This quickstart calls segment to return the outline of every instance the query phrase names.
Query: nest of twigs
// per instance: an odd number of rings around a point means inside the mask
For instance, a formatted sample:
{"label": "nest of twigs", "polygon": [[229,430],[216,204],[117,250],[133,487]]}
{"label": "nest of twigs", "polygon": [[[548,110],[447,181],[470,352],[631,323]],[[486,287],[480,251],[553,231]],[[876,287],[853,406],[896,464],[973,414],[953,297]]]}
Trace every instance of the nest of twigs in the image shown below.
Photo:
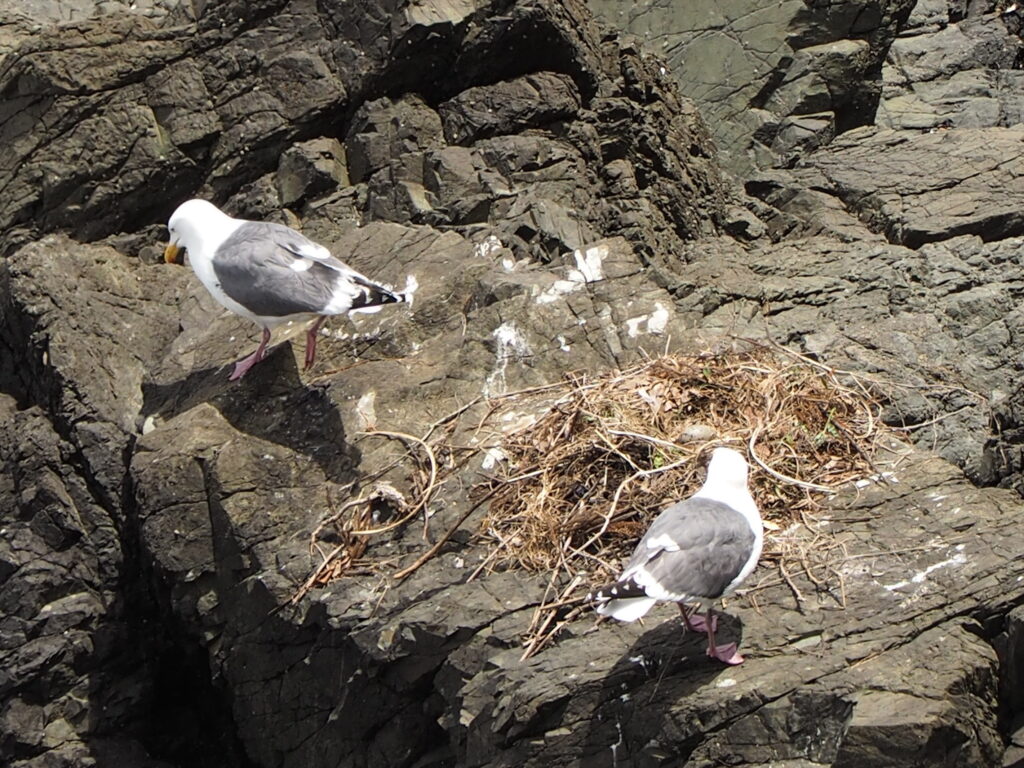
{"label": "nest of twigs", "polygon": [[[569,376],[559,397],[533,424],[499,439],[504,469],[481,487],[492,495],[482,531],[491,548],[485,569],[518,568],[551,574],[555,607],[574,603],[587,588],[613,578],[655,516],[668,505],[693,494],[702,482],[711,448],[728,444],[744,453],[751,464],[750,488],[770,531],[781,531],[805,520],[824,496],[851,480],[875,473],[871,458],[885,430],[878,417],[880,399],[865,382],[779,348],[755,346],[741,352],[669,355],[596,378]],[[764,557],[775,560],[798,596],[782,561],[788,553],[784,538],[769,536]],[[819,583],[801,548],[795,568]],[[523,403],[512,398],[502,408],[521,410]],[[531,630],[534,647],[538,638],[539,611]]]}
{"label": "nest of twigs", "polygon": [[506,436],[500,447],[507,460],[506,473],[488,483],[498,488],[490,503],[484,529],[496,545],[495,566],[511,566],[546,572],[563,564],[567,556],[582,555],[607,566],[630,551],[658,511],[696,491],[703,479],[707,455],[714,446],[728,444],[746,454],[752,465],[751,492],[770,526],[784,527],[815,506],[821,495],[871,470],[870,458],[881,428],[876,397],[864,387],[842,384],[829,368],[781,357],[775,350],[759,348],[747,352],[696,356],[669,355],[599,378],[573,377],[566,385],[567,393],[530,427]]}

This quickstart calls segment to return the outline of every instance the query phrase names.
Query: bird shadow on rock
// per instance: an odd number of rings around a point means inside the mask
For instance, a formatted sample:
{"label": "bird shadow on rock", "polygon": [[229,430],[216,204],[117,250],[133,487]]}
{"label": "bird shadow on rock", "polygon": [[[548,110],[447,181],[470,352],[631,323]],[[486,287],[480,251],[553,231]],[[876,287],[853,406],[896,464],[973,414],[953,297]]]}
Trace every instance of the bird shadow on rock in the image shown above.
{"label": "bird shadow on rock", "polygon": [[[592,712],[581,744],[582,768],[650,768],[667,764],[683,764],[702,739],[699,723],[710,719],[696,712],[683,723],[667,721],[669,710],[729,671],[730,667],[706,656],[707,638],[704,633],[686,631],[678,616],[643,633],[612,667],[601,682],[597,703]],[[721,642],[736,642],[741,646],[742,624],[738,618],[719,613],[717,638]]]}
{"label": "bird shadow on rock", "polygon": [[282,343],[271,349],[265,358],[237,382],[227,380],[235,364],[194,370],[181,380],[169,382],[147,382],[143,384],[142,423],[151,418],[167,421],[203,403],[213,405],[235,429],[256,438],[278,444],[309,457],[321,467],[327,480],[339,483],[353,480],[353,470],[360,462],[359,450],[345,440],[345,431],[340,415],[325,386],[303,382],[289,343]]}

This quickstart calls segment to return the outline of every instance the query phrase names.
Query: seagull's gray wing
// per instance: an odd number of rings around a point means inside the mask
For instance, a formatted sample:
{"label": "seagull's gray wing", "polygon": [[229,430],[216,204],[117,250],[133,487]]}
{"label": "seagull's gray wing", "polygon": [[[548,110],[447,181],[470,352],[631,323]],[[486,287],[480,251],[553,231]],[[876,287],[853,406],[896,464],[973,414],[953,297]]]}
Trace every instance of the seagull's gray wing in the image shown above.
{"label": "seagull's gray wing", "polygon": [[755,544],[755,534],[742,514],[728,505],[708,499],[692,498],[672,505],[661,513],[641,540],[623,573],[620,582],[634,581],[672,595],[712,599],[720,597],[748,562]]}
{"label": "seagull's gray wing", "polygon": [[223,291],[231,298],[257,315],[268,317],[281,317],[303,314],[321,314],[340,294],[346,300],[339,311],[369,308],[403,300],[402,296],[360,274],[332,256],[327,250],[289,227],[269,222],[245,222],[217,248],[212,260],[213,271]]}
{"label": "seagull's gray wing", "polygon": [[289,227],[262,222],[245,222],[218,247],[212,258],[213,271],[223,291],[231,298],[257,315],[272,317],[318,313],[330,302],[340,274],[325,263],[308,255],[314,248],[322,248]]}

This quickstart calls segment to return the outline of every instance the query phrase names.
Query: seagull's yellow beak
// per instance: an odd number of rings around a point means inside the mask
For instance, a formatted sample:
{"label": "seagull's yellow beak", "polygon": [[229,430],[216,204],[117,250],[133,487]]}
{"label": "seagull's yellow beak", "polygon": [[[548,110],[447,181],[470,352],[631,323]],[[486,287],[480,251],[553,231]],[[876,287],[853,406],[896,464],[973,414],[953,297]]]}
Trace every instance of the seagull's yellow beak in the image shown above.
{"label": "seagull's yellow beak", "polygon": [[164,252],[164,258],[166,263],[183,265],[184,261],[182,251],[177,244],[173,242],[169,242],[166,246]]}

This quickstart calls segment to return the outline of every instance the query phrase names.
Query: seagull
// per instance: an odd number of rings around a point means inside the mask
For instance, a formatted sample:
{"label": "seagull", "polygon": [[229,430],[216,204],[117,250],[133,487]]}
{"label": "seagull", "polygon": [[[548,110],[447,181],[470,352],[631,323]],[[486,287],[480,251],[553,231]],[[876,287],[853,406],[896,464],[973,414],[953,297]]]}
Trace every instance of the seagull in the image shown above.
{"label": "seagull", "polygon": [[227,309],[254,322],[262,328],[262,338],[255,352],[236,363],[229,380],[236,381],[264,358],[273,328],[287,321],[317,318],[307,332],[304,370],[309,368],[315,360],[317,333],[328,317],[351,312],[377,312],[387,303],[411,302],[417,284],[413,276],[408,277],[405,289],[400,292],[367,278],[332,256],[328,249],[289,227],[280,224],[234,219],[206,200],[193,199],[179,205],[168,221],[169,242],[164,251],[165,262],[177,263],[181,249],[187,251],[192,269],[211,295]]}
{"label": "seagull", "polygon": [[[630,623],[645,615],[658,600],[678,603],[687,630],[706,632],[708,640],[707,656],[730,665],[743,663],[735,642],[719,646],[714,639],[717,622],[712,610],[713,602],[730,594],[755,568],[763,547],[763,526],[759,510],[747,488],[748,465],[744,457],[731,448],[719,447],[713,451],[704,484],[694,495],[663,510],[642,538],[617,581],[590,593],[586,600],[598,603],[597,613]],[[706,616],[696,615],[696,608],[687,608],[686,602],[697,603]]]}

